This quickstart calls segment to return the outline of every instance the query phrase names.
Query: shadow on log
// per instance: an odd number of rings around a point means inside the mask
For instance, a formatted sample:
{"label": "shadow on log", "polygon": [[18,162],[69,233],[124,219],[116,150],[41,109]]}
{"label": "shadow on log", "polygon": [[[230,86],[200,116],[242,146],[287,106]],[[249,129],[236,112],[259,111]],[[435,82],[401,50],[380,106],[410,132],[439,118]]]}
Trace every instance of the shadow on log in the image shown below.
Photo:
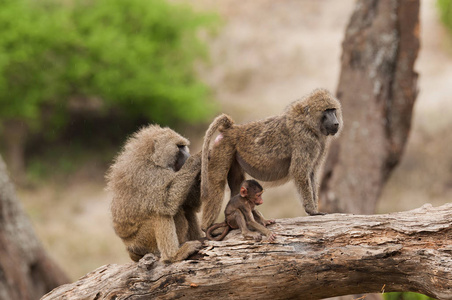
{"label": "shadow on log", "polygon": [[105,265],[81,278],[77,282],[61,286],[42,298],[47,299],[185,299],[317,299],[349,294],[400,291],[411,291],[425,294],[438,299],[452,299],[452,203],[435,208],[428,204],[411,211],[380,215],[369,215],[333,214],[322,216],[312,216],[278,220],[271,228],[278,236],[275,243],[244,241],[237,230],[232,231],[223,242],[206,241],[202,250],[188,260],[170,265],[164,265],[157,261],[153,255],[147,255],[140,262],[121,265]]}

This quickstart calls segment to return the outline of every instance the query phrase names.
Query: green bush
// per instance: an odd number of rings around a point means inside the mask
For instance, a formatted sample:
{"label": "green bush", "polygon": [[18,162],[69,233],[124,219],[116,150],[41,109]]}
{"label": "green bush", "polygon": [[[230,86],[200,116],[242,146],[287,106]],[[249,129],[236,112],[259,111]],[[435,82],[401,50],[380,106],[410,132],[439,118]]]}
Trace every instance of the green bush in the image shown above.
{"label": "green bush", "polygon": [[34,127],[40,124],[42,108],[46,105],[54,105],[62,101],[68,94],[69,85],[63,79],[67,65],[64,52],[68,41],[74,36],[74,32],[65,30],[69,22],[69,14],[61,9],[51,5],[41,6],[36,6],[31,2],[20,0],[2,0],[0,6],[0,120],[23,120],[30,126]]}
{"label": "green bush", "polygon": [[180,120],[193,123],[205,119],[213,110],[208,101],[208,90],[204,84],[198,80],[194,71],[194,63],[205,54],[205,47],[198,38],[199,29],[213,21],[212,17],[193,13],[188,7],[171,5],[161,0],[99,0],[82,2],[75,7],[72,17],[79,39],[80,48],[74,51],[68,73],[69,79],[77,88],[75,92],[84,95],[92,95],[104,99],[106,107],[121,110],[131,116],[144,116],[159,123],[171,124]]}
{"label": "green bush", "polygon": [[204,120],[212,111],[207,87],[196,77],[194,64],[206,54],[205,47],[198,37],[199,29],[212,25],[213,17],[196,13],[185,6],[170,4],[163,0],[114,0],[80,1],[72,5],[61,6],[55,2],[22,0],[1,0],[0,5],[0,93],[0,120],[15,119],[25,120],[29,125],[39,125],[43,118],[43,110],[50,111],[55,121],[65,121],[68,99],[97,98],[101,100],[104,110],[118,110],[132,117],[143,116],[152,121],[169,124],[179,121],[195,123]]}
{"label": "green bush", "polygon": [[[196,64],[206,58],[206,46],[199,34],[214,28],[217,21],[217,16],[195,12],[187,6],[169,3],[165,0],[78,0],[70,1],[48,0],[0,0],[0,134],[3,130],[5,147],[21,153],[22,160],[10,150],[7,156],[13,158],[7,162],[16,169],[23,169],[24,144],[36,143],[31,148],[36,152],[36,145],[48,147],[47,142],[60,138],[71,123],[71,139],[75,138],[84,143],[101,140],[114,140],[136,129],[138,124],[153,122],[175,126],[206,121],[214,109],[209,90],[196,76]],[[82,110],[94,103],[96,107],[87,113]]]}
{"label": "green bush", "polygon": [[438,0],[437,2],[439,10],[441,20],[448,29],[452,31],[452,0]]}
{"label": "green bush", "polygon": [[434,300],[434,299],[424,295],[416,293],[410,292],[395,292],[391,293],[387,293],[383,294],[383,298],[386,300]]}

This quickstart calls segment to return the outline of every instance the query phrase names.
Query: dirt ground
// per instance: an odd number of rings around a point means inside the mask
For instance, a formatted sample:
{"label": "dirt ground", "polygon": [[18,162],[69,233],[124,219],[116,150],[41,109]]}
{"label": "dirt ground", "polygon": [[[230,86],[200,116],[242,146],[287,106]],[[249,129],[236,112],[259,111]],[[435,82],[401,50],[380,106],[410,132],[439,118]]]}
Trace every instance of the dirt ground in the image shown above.
{"label": "dirt ground", "polygon": [[[217,11],[224,21],[222,28],[209,42],[211,46],[211,63],[200,71],[203,77],[214,90],[216,99],[221,103],[221,111],[230,114],[238,122],[262,118],[282,111],[287,104],[318,87],[323,87],[335,91],[339,74],[341,47],[344,31],[353,8],[355,1],[273,0],[246,1],[238,0],[193,0],[189,1],[196,9]],[[403,160],[392,176],[384,191],[378,208],[379,212],[401,211],[418,207],[425,203],[437,205],[452,201],[452,136],[449,129],[452,124],[452,40],[438,22],[434,1],[424,0],[421,4],[421,49],[416,68],[419,73],[419,94],[415,108],[413,127]],[[50,183],[35,190],[18,190],[19,195],[34,224],[37,233],[49,252],[74,280],[102,265],[110,263],[124,263],[130,261],[123,246],[112,230],[109,210],[110,194],[105,191],[104,170],[82,167],[64,185]],[[264,204],[261,210],[267,217],[275,218],[293,217],[305,214],[291,183],[269,190],[264,195]],[[186,135],[193,143],[192,151],[199,151],[202,135]]]}

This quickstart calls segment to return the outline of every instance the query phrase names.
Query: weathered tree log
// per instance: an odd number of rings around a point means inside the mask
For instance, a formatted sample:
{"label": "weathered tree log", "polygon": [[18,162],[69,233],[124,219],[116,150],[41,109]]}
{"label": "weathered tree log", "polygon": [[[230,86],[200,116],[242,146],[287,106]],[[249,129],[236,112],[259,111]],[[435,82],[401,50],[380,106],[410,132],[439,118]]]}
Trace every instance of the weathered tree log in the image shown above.
{"label": "weathered tree log", "polygon": [[245,241],[237,230],[231,231],[223,242],[206,241],[203,249],[188,260],[170,265],[164,265],[157,261],[153,255],[147,255],[140,262],[121,265],[105,265],[88,274],[75,283],[63,285],[46,295],[43,299],[211,299],[316,299],[348,294],[399,291],[414,291],[440,299],[452,299],[452,202],[437,208],[427,205],[412,211],[381,215],[366,215],[335,214],[278,220],[271,228],[278,235],[276,243]]}

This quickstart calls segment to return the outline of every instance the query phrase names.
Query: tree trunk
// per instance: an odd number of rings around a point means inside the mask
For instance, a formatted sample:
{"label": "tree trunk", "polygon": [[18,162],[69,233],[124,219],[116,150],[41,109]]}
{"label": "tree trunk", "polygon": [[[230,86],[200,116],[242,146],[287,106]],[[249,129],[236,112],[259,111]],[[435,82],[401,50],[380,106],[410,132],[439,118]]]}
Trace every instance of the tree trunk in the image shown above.
{"label": "tree trunk", "polygon": [[417,95],[417,73],[413,70],[419,47],[419,0],[358,0],[346,32],[341,61],[341,71],[337,94],[343,106],[344,127],[340,137],[332,146],[325,168],[324,177],[321,188],[321,210],[331,212],[342,212],[371,214],[375,212],[376,204],[384,185],[393,169],[398,163],[403,152],[410,128],[414,101]]}
{"label": "tree trunk", "polygon": [[59,285],[69,282],[68,278],[55,264],[46,254],[44,250],[33,231],[31,223],[24,213],[22,208],[16,196],[13,185],[10,181],[7,174],[6,165],[0,155],[0,299],[9,300],[19,300],[38,299],[47,292]]}
{"label": "tree trunk", "polygon": [[3,131],[4,139],[6,147],[6,160],[10,168],[12,174],[13,180],[17,183],[22,184],[25,179],[25,148],[26,140],[28,132],[28,127],[24,121],[18,120],[10,120],[3,122]]}
{"label": "tree trunk", "polygon": [[355,293],[402,291],[418,292],[440,299],[452,299],[452,203],[437,208],[427,205],[415,210],[399,213],[373,216],[336,214],[277,220],[277,224],[269,227],[278,235],[275,243],[257,242],[244,240],[237,230],[232,230],[223,242],[205,241],[203,249],[188,260],[165,266],[156,260],[150,253],[137,263],[103,266],[83,277],[77,282],[59,287],[43,297],[43,300],[58,299],[268,299],[315,299]]}

